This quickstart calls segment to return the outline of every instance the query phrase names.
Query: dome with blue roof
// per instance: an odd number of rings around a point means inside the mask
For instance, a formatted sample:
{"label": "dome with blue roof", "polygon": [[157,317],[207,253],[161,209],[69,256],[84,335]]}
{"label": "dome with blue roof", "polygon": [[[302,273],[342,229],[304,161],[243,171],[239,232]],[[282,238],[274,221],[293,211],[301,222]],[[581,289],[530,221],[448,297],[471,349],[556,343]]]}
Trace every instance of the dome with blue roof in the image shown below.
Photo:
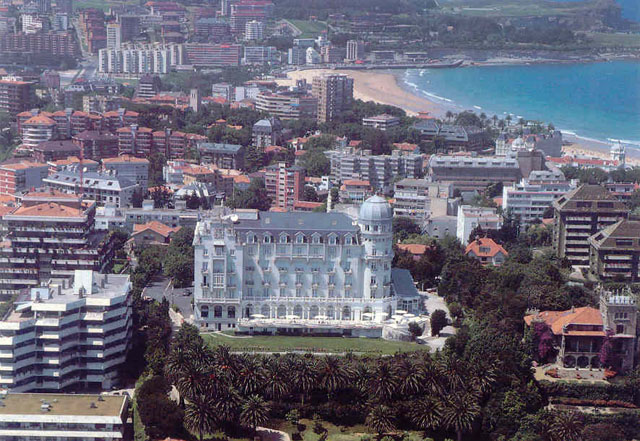
{"label": "dome with blue roof", "polygon": [[393,219],[393,212],[389,203],[383,198],[377,195],[374,195],[366,200],[360,207],[358,219],[360,222],[379,221],[388,221]]}

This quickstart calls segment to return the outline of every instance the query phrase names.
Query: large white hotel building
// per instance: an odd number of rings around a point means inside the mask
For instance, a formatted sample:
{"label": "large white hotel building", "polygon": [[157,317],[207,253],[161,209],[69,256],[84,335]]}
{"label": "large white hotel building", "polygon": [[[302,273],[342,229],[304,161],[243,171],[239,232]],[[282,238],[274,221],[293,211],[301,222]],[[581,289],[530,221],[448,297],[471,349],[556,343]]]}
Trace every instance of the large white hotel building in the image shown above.
{"label": "large white hotel building", "polygon": [[231,215],[203,220],[197,224],[194,238],[195,264],[194,315],[200,326],[221,330],[232,328],[248,331],[340,333],[346,335],[380,336],[383,322],[399,309],[416,312],[419,308],[419,295],[407,270],[392,269],[393,250],[392,209],[385,199],[374,195],[362,204],[357,221],[341,213],[290,212],[286,213],[240,210]]}

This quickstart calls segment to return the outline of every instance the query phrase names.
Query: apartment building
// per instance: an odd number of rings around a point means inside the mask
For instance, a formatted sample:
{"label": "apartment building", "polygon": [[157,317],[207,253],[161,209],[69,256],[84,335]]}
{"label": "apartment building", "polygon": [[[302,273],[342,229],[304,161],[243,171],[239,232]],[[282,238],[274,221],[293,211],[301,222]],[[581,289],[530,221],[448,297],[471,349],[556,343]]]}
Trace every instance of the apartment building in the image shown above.
{"label": "apartment building", "polygon": [[83,197],[94,201],[102,205],[107,204],[114,204],[119,207],[125,207],[129,205],[134,192],[140,189],[139,185],[129,180],[108,172],[83,172],[81,181],[80,170],[76,167],[68,167],[49,176],[43,180],[44,185],[58,191],[70,194],[81,193]]}
{"label": "apartment building", "polygon": [[346,61],[352,61],[363,60],[365,55],[364,42],[356,40],[348,40],[346,48]]}
{"label": "apartment building", "polygon": [[0,249],[0,295],[6,296],[18,293],[21,289],[35,287],[53,277],[65,277],[73,274],[76,269],[102,270],[110,260],[113,252],[111,245],[104,234],[98,234],[93,231],[95,211],[95,204],[91,202],[83,202],[81,197],[53,191],[45,192],[30,192],[20,198],[22,205],[2,216],[2,224],[6,234],[6,241]]}
{"label": "apartment building", "polygon": [[39,144],[53,139],[57,133],[57,123],[52,119],[43,115],[38,115],[30,118],[21,124],[21,130],[22,144],[27,148],[31,148],[35,147]]}
{"label": "apartment building", "polygon": [[628,210],[624,203],[616,198],[602,186],[584,184],[559,198],[553,202],[555,227],[554,228],[553,245],[558,258],[567,258],[574,265],[589,265],[590,247],[589,238],[604,229],[608,226],[628,217]]}
{"label": "apartment building", "polygon": [[276,117],[271,117],[271,118],[259,120],[252,126],[252,145],[261,148],[263,148],[274,145],[279,145],[282,140],[282,133],[283,129],[281,121]]}
{"label": "apartment building", "polygon": [[114,157],[118,155],[118,138],[114,133],[92,130],[90,131],[85,131],[73,136],[73,143],[80,149],[82,149],[84,155],[84,159],[93,160],[101,160],[99,159]]}
{"label": "apartment building", "polygon": [[355,336],[381,336],[382,321],[400,308],[419,314],[419,296],[408,271],[392,269],[393,251],[392,209],[382,197],[374,196],[361,205],[357,222],[343,213],[318,213],[298,212],[284,213],[241,210],[230,216],[204,218],[195,228],[194,303],[195,321],[202,326],[220,330],[230,328],[276,333],[285,330],[301,334],[312,328],[314,333]]}
{"label": "apartment building", "polygon": [[30,109],[35,101],[34,83],[8,78],[2,78],[0,81],[0,110],[5,111],[13,115],[17,115],[19,113]]}
{"label": "apartment building", "polygon": [[421,138],[429,141],[442,140],[446,148],[451,150],[478,151],[484,147],[484,133],[482,129],[474,126],[461,126],[449,124],[443,124],[438,122],[434,119],[424,119],[414,124],[413,128],[420,132]]}
{"label": "apartment building", "polygon": [[391,128],[399,126],[401,121],[399,117],[387,114],[383,114],[370,117],[366,117],[362,119],[362,126],[368,127],[384,131],[391,129]]}
{"label": "apartment building", "polygon": [[424,179],[416,179],[406,178],[399,181],[394,184],[394,216],[401,217],[409,217],[419,221],[432,217],[447,216],[450,211],[449,206],[453,206],[451,199],[453,196],[453,184],[432,183]]}
{"label": "apartment building", "polygon": [[150,157],[153,152],[153,130],[147,127],[139,127],[134,125],[117,129],[116,133],[118,137],[118,155],[131,155],[141,157]]}
{"label": "apartment building", "polygon": [[206,142],[198,144],[197,149],[200,155],[201,163],[206,164],[214,164],[220,168],[225,169],[242,169],[244,165],[244,147],[240,145],[221,143],[209,143]]}
{"label": "apartment building", "polygon": [[320,76],[314,77],[312,84],[312,95],[318,100],[317,119],[319,123],[329,122],[337,117],[350,108],[353,100],[353,79],[343,74],[327,74]]}
{"label": "apartment building", "polygon": [[633,283],[640,281],[640,221],[622,219],[602,230],[589,238],[590,254],[589,264],[591,273],[602,280],[623,281]]}
{"label": "apartment building", "polygon": [[547,171],[532,171],[528,178],[523,179],[519,182],[503,188],[502,207],[504,212],[510,212],[513,218],[518,219],[523,231],[534,222],[542,219],[544,213],[552,204],[554,200],[576,188],[577,184],[576,180],[568,181],[560,170]]}
{"label": "apartment building", "polygon": [[341,203],[345,203],[362,204],[367,199],[374,194],[369,181],[363,180],[347,180],[343,181],[339,191],[339,198]]}
{"label": "apartment building", "polygon": [[198,67],[239,66],[242,58],[243,46],[236,44],[214,44],[192,43],[186,43],[182,45],[185,57],[185,63]]}
{"label": "apartment building", "polygon": [[0,438],[7,441],[41,441],[52,437],[59,441],[74,441],[80,439],[101,439],[105,441],[116,441],[124,439],[126,422],[128,414],[129,398],[125,396],[71,394],[21,393],[9,392],[1,395],[0,400],[3,404],[0,408]]}
{"label": "apartment building", "polygon": [[231,35],[230,26],[226,21],[211,17],[201,17],[195,21],[195,34],[199,37],[208,39],[212,41],[220,42],[228,39]]}
{"label": "apartment building", "polygon": [[13,307],[0,323],[0,349],[5,356],[0,359],[0,385],[16,392],[47,391],[61,391],[74,387],[90,387],[108,389],[118,384],[118,370],[125,360],[132,333],[132,300],[130,294],[131,286],[128,275],[101,274],[91,270],[75,270],[70,277],[52,278],[43,285],[34,287],[20,294]]}
{"label": "apartment building", "polygon": [[149,171],[149,160],[145,158],[139,158],[128,155],[125,155],[112,158],[106,158],[102,160],[102,163],[104,170],[139,185],[140,188],[145,194],[148,187]]}
{"label": "apartment building", "polygon": [[490,230],[497,230],[501,228],[503,223],[503,217],[498,214],[496,208],[483,207],[479,207],[468,205],[462,205],[458,206],[456,236],[465,247],[470,241],[476,239],[469,236],[477,227],[481,227],[483,231]]}
{"label": "apartment building", "polygon": [[316,118],[317,112],[318,102],[315,97],[291,92],[280,92],[276,93],[266,92],[260,92],[256,98],[255,106],[256,110],[265,112],[274,117],[285,119]]}
{"label": "apartment building", "polygon": [[80,152],[80,147],[71,141],[69,140],[58,140],[54,141],[48,141],[41,143],[32,149],[32,156],[35,161],[43,163],[64,159],[70,156],[79,156]]}
{"label": "apartment building", "polygon": [[373,189],[386,193],[391,191],[394,179],[399,178],[419,178],[422,174],[422,155],[400,155],[397,151],[389,155],[371,155],[369,151],[332,150],[325,153],[331,163],[331,181],[335,184],[349,180],[364,180],[369,181]]}
{"label": "apartment building", "polygon": [[272,201],[272,206],[291,210],[296,202],[303,199],[305,171],[301,167],[295,166],[288,167],[283,162],[266,167],[265,172],[265,186],[268,194]]}
{"label": "apartment building", "polygon": [[48,165],[45,163],[35,162],[27,160],[10,160],[0,164],[0,194],[7,195],[15,195],[33,188],[37,188],[41,186],[44,178],[48,176]]}

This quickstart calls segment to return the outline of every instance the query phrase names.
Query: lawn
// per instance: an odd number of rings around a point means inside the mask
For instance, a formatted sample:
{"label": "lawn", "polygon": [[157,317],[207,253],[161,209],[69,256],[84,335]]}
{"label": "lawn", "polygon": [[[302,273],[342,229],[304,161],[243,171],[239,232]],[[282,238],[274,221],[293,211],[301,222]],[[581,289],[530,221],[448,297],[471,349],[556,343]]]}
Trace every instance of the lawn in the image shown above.
{"label": "lawn", "polygon": [[73,3],[74,10],[85,8],[90,8],[101,9],[104,11],[108,11],[110,7],[114,6],[123,5],[135,5],[139,3],[133,0],[121,1],[115,1],[93,0],[79,0]]}
{"label": "lawn", "polygon": [[322,32],[327,30],[327,25],[323,22],[314,21],[296,20],[290,19],[288,21],[303,33],[297,38],[314,38],[321,34]]}
{"label": "lawn", "polygon": [[541,3],[516,1],[512,0],[489,4],[485,3],[480,5],[469,2],[465,4],[456,4],[448,3],[444,5],[447,7],[453,7],[454,12],[469,15],[488,17],[515,17],[532,16],[565,15],[575,14],[585,7],[580,2],[572,3],[557,3],[543,2]]}
{"label": "lawn", "polygon": [[427,346],[406,342],[398,342],[379,339],[357,338],[323,337],[264,336],[255,336],[247,338],[233,338],[222,336],[218,334],[202,334],[205,341],[212,346],[224,344],[230,347],[234,351],[261,352],[287,352],[294,351],[340,353],[352,351],[356,353],[387,355],[391,355],[397,352],[409,352],[419,350],[428,350]]}
{"label": "lawn", "polygon": [[[321,421],[322,427],[326,430],[327,436],[326,441],[361,441],[364,435],[374,439],[376,434],[371,433],[365,425],[342,426],[338,426],[326,421]],[[303,441],[319,441],[322,435],[318,434],[313,431],[314,425],[314,421],[309,419],[300,419],[299,424],[305,429],[300,433]],[[296,427],[287,422],[282,422],[280,426],[274,428],[291,434],[298,432]],[[423,441],[424,437],[418,432],[407,432],[407,436],[402,440],[411,441]]]}

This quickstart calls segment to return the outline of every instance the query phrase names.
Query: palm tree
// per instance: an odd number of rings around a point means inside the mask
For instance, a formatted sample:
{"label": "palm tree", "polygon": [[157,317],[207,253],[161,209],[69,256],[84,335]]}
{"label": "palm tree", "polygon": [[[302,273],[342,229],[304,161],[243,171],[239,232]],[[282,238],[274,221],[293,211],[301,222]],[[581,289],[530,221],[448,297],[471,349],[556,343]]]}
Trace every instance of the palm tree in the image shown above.
{"label": "palm tree", "polygon": [[410,414],[411,421],[418,427],[424,430],[435,429],[440,424],[442,413],[442,407],[439,402],[429,397],[417,400],[412,403]]}
{"label": "palm tree", "polygon": [[448,121],[449,121],[453,118],[454,114],[450,111],[447,111],[445,115],[445,116],[447,120]]}
{"label": "palm tree", "polygon": [[268,420],[269,406],[259,395],[252,395],[244,402],[240,415],[240,420],[243,425],[251,428],[254,433],[255,433],[257,426],[264,424]]}
{"label": "palm tree", "polygon": [[218,417],[221,422],[233,422],[235,421],[242,403],[242,398],[236,389],[229,387],[222,387],[215,396],[215,407]]}
{"label": "palm tree", "polygon": [[181,395],[188,399],[199,394],[203,391],[207,379],[205,366],[196,359],[190,357],[190,353],[185,354],[186,361],[181,372],[176,380],[175,385]]}
{"label": "palm tree", "polygon": [[366,418],[366,425],[377,433],[379,438],[384,433],[394,429],[394,418],[392,409],[384,405],[377,405],[372,407]]}
{"label": "palm tree", "polygon": [[318,375],[317,374],[317,366],[314,359],[300,358],[296,364],[292,374],[293,383],[297,389],[301,394],[301,405],[304,406],[304,401],[306,396],[316,385]]}
{"label": "palm tree", "polygon": [[448,354],[440,359],[438,368],[439,368],[441,375],[445,382],[450,393],[464,388],[464,378],[466,378],[466,367],[462,360],[457,357]]}
{"label": "palm tree", "polygon": [[264,377],[262,368],[255,359],[248,356],[242,358],[236,377],[236,383],[241,393],[246,396],[256,393],[263,385],[264,381]]}
{"label": "palm tree", "polygon": [[554,441],[578,441],[581,439],[581,435],[584,425],[583,417],[576,412],[561,412],[555,415],[553,422],[551,425],[551,439]]}
{"label": "palm tree", "polygon": [[455,393],[451,394],[445,405],[442,414],[442,420],[445,426],[455,431],[457,435],[457,441],[462,441],[462,434],[471,430],[473,422],[480,414],[480,406],[478,402],[478,395],[468,392],[466,393]]}
{"label": "palm tree", "polygon": [[471,376],[471,382],[473,387],[480,392],[484,394],[490,391],[496,379],[496,372],[490,368],[488,369],[480,367],[472,369]]}
{"label": "palm tree", "polygon": [[398,384],[397,375],[393,366],[389,361],[381,361],[375,369],[368,382],[368,391],[372,397],[376,398],[383,402],[386,402],[390,400],[397,388]]}
{"label": "palm tree", "polygon": [[347,364],[337,357],[331,356],[327,356],[321,361],[319,366],[320,378],[319,385],[327,391],[328,400],[330,400],[333,393],[338,390],[346,386],[351,378],[353,377],[353,373]]}
{"label": "palm tree", "polygon": [[273,400],[277,400],[281,398],[289,392],[290,378],[290,371],[283,369],[281,363],[277,363],[277,358],[265,364],[264,388],[264,392],[267,397]]}
{"label": "palm tree", "polygon": [[413,360],[405,355],[396,362],[396,370],[399,380],[399,391],[405,396],[417,394],[419,392],[423,389],[425,380],[424,371],[420,365],[412,361]]}
{"label": "palm tree", "polygon": [[[176,384],[185,373],[187,369],[187,365],[190,363],[190,359],[185,349],[181,346],[176,346],[171,351],[165,365],[165,374],[167,378],[171,383]],[[180,393],[180,406],[184,409],[185,405],[184,401],[184,397],[182,393]]]}
{"label": "palm tree", "polygon": [[198,433],[200,441],[202,441],[204,433],[211,433],[215,430],[217,422],[217,412],[214,405],[213,397],[207,394],[197,394],[194,396],[190,397],[185,410],[184,425],[190,430]]}

